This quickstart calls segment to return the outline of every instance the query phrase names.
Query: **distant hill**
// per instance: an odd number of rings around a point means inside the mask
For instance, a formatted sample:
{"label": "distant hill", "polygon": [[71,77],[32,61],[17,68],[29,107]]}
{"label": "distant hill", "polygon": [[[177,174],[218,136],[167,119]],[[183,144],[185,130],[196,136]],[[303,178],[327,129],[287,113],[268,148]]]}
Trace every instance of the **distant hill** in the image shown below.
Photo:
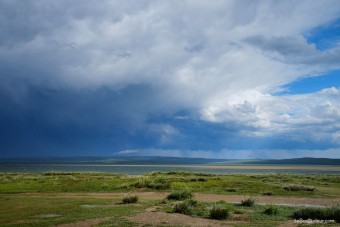
{"label": "distant hill", "polygon": [[274,160],[276,159],[268,160],[254,160],[256,161],[241,162],[244,164],[267,164],[272,165],[276,164],[285,165],[283,164],[292,165],[340,165],[340,159],[320,158],[297,158],[293,159],[286,159]]}
{"label": "distant hill", "polygon": [[278,160],[274,159],[270,160],[243,160],[221,159],[188,158],[180,157],[167,157],[133,156],[125,156],[103,157],[86,157],[83,156],[79,157],[40,157],[18,158],[0,158],[0,164],[89,164],[106,165],[110,164],[117,165],[340,165],[340,159],[318,158],[307,158],[285,159]]}
{"label": "distant hill", "polygon": [[40,157],[18,158],[0,158],[0,163],[13,164],[102,164],[131,165],[187,165],[185,164],[192,165],[216,164],[222,162],[230,162],[230,160],[216,159],[193,158],[175,157],[168,157],[134,156],[126,156],[104,157],[87,157],[81,156],[83,157]]}

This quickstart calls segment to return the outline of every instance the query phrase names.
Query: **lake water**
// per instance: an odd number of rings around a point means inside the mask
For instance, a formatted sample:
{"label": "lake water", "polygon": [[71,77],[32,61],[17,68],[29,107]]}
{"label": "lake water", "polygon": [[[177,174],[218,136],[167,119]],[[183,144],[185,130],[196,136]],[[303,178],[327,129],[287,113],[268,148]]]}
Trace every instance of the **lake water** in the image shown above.
{"label": "lake water", "polygon": [[128,166],[106,165],[85,165],[59,164],[0,164],[0,172],[25,173],[40,173],[52,171],[79,172],[99,172],[118,173],[134,175],[140,175],[148,172],[159,171],[164,172],[175,171],[198,172],[202,173],[219,174],[251,174],[274,173],[306,174],[340,174],[339,168],[331,168],[327,169],[327,167],[321,169],[316,167],[315,169],[306,166],[306,169],[299,169],[287,168],[275,169],[275,167],[272,169],[265,168],[261,169],[261,166],[254,167],[253,169],[249,168],[244,168],[240,167],[234,168],[230,167],[224,168],[217,167],[213,168],[214,167],[201,166],[150,166]]}

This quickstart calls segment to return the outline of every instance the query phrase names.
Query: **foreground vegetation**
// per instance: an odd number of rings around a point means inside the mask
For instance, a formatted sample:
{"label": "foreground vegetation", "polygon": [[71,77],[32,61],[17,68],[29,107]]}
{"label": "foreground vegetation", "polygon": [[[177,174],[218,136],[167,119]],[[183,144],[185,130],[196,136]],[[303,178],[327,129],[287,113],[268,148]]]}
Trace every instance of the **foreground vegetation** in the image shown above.
{"label": "foreground vegetation", "polygon": [[[255,175],[215,175],[180,172],[156,173],[151,173],[140,176],[132,176],[102,173],[67,173],[51,172],[42,174],[0,174],[0,226],[53,226],[65,223],[72,223],[84,220],[100,220],[95,226],[136,226],[138,222],[129,218],[153,208],[155,213],[162,212],[170,215],[179,214],[189,217],[213,220],[232,226],[275,226],[292,219],[318,219],[340,221],[340,207],[311,207],[281,206],[273,204],[257,204],[253,198],[257,196],[276,197],[333,198],[340,198],[340,177],[336,175],[285,175],[281,174]],[[241,195],[245,198],[238,203],[230,203],[223,200],[216,202],[195,199],[195,193],[201,193],[231,195]],[[153,198],[145,199],[137,197],[140,192],[165,192],[164,197],[160,199]],[[115,197],[102,192],[121,192],[122,197]],[[170,222],[156,225],[172,226]],[[327,226],[338,225],[338,223],[334,223]],[[323,224],[316,224],[312,226],[319,226]],[[83,193],[91,193],[83,196]],[[152,223],[144,226],[152,226]],[[95,194],[100,196],[90,196]]]}
{"label": "foreground vegetation", "polygon": [[192,192],[237,195],[256,195],[279,196],[309,197],[326,198],[337,198],[340,194],[340,177],[337,175],[305,175],[273,174],[251,175],[218,175],[182,172],[172,172],[164,173],[156,172],[147,174],[140,176],[129,176],[120,174],[100,173],[78,173],[56,172],[51,172],[42,174],[0,174],[0,193],[39,192],[114,192],[155,191],[153,190],[163,191],[188,189]]}

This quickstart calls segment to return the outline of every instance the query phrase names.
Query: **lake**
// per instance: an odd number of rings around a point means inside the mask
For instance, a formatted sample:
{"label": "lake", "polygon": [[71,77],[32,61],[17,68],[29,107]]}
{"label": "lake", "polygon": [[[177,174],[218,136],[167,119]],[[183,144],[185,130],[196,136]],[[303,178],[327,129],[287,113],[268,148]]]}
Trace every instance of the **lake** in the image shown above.
{"label": "lake", "polygon": [[134,175],[140,175],[148,172],[159,171],[163,172],[176,171],[197,172],[215,174],[260,174],[267,173],[265,174],[274,173],[307,174],[340,174],[340,166],[314,166],[290,165],[292,166],[284,165],[260,165],[218,166],[196,165],[122,165],[102,165],[80,164],[0,164],[0,172],[5,173],[40,173],[52,171],[79,172],[104,172],[125,174]]}

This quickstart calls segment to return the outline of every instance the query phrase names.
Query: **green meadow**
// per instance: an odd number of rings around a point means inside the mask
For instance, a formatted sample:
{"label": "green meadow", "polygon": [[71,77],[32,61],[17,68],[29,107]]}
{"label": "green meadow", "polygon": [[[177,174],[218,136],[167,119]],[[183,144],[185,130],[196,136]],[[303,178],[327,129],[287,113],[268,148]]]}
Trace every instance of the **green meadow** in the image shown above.
{"label": "green meadow", "polygon": [[[76,223],[91,226],[190,226],[196,220],[202,220],[213,226],[275,226],[286,223],[291,223],[294,219],[324,212],[323,218],[330,218],[336,222],[339,217],[340,193],[340,177],[336,175],[304,175],[282,174],[242,175],[219,175],[199,173],[177,172],[154,172],[138,176],[104,173],[87,173],[50,172],[41,174],[0,174],[0,226],[56,226],[69,223]],[[139,218],[151,214],[159,218],[148,223]],[[299,211],[309,213],[305,216],[296,216]],[[309,205],[307,211],[303,211],[303,205]],[[128,198],[123,198],[134,195],[133,201]],[[325,224],[317,223],[312,226],[321,226]],[[326,226],[338,225],[340,223],[333,223]],[[333,209],[323,211],[312,209]],[[186,195],[176,197],[176,193]]]}

